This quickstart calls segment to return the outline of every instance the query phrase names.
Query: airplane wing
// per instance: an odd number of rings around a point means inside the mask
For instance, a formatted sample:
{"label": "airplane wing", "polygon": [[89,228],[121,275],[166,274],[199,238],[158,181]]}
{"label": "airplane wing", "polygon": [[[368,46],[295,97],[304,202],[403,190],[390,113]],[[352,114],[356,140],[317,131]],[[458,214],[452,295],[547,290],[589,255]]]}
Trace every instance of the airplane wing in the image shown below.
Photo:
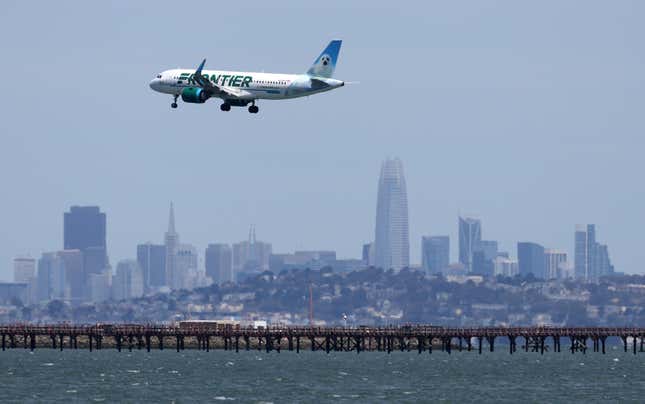
{"label": "airplane wing", "polygon": [[227,97],[236,98],[240,97],[242,93],[236,90],[228,88],[223,87],[213,83],[204,75],[202,75],[202,70],[205,64],[206,60],[205,58],[199,66],[193,75],[193,80],[198,84],[210,95],[226,95]]}

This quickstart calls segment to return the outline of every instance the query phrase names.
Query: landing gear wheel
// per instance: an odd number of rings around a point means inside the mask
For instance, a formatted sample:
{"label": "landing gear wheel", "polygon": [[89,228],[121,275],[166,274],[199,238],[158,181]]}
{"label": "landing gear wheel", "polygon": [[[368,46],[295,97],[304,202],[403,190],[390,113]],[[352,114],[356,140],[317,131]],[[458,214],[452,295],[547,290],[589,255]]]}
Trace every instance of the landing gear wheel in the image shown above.
{"label": "landing gear wheel", "polygon": [[250,107],[249,105],[248,111],[253,114],[255,114],[259,112],[259,107],[255,105],[251,105]]}
{"label": "landing gear wheel", "polygon": [[231,107],[231,105],[227,103],[224,103],[220,105],[220,109],[223,111],[230,111]]}
{"label": "landing gear wheel", "polygon": [[176,95],[173,95],[174,100],[172,104],[171,103],[171,108],[176,109],[178,105],[177,106],[177,102],[179,95],[175,94]]}
{"label": "landing gear wheel", "polygon": [[174,102],[171,104],[171,108],[175,109],[178,106],[176,102]]}

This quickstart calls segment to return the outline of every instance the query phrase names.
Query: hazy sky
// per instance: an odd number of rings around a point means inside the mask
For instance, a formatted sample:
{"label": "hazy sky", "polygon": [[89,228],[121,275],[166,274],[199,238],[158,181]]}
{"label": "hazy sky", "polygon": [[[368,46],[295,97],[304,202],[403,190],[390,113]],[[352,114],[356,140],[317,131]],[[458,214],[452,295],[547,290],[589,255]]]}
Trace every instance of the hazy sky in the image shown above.
{"label": "hazy sky", "polygon": [[[515,255],[516,241],[533,241],[572,252],[575,223],[596,223],[599,241],[607,243],[617,271],[644,272],[645,193],[642,180],[645,125],[645,1],[570,1],[316,2],[121,2],[37,2],[4,0],[0,14],[0,41],[3,96],[0,102],[0,278],[11,279],[12,257],[62,248],[62,217],[70,205],[99,205],[108,214],[108,248],[112,264],[135,256],[137,242],[162,242],[170,200],[174,201],[180,238],[203,249],[209,242],[232,242],[247,238],[249,224],[256,224],[258,239],[272,242],[276,253],[302,249],[336,249],[341,257],[360,257],[361,245],[373,239],[378,175],[383,158],[397,156],[403,160],[408,187],[412,263],[420,263],[420,236],[428,234],[450,234],[453,260],[457,252],[457,213],[472,214],[483,220],[483,238],[500,240],[501,247]],[[344,39],[335,77],[361,83],[307,99],[259,102],[260,114],[251,116],[244,108],[221,113],[217,99],[202,105],[183,104],[171,111],[171,97],[153,92],[147,83],[164,68],[194,67],[206,56],[208,68],[294,73],[304,72],[331,38]]]}

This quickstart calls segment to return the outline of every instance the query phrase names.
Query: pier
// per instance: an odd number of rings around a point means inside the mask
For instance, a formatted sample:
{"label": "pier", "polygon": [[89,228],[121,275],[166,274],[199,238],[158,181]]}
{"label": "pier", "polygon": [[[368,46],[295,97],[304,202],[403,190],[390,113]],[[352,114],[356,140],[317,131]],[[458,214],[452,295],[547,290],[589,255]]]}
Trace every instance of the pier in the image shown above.
{"label": "pier", "polygon": [[182,326],[115,324],[77,325],[59,324],[49,325],[10,324],[0,326],[1,350],[48,348],[61,350],[72,349],[86,349],[90,351],[110,348],[118,351],[174,349],[178,352],[188,348],[209,351],[213,349],[236,350],[259,350],[268,352],[285,350],[299,352],[303,349],[326,352],[378,352],[410,351],[419,353],[441,351],[450,354],[454,352],[493,352],[497,346],[512,354],[520,350],[542,354],[549,351],[587,354],[588,350],[605,354],[611,341],[617,344],[626,352],[644,352],[645,328],[555,327],[485,327],[461,328],[415,325],[408,325],[384,327],[315,327],[293,326],[247,327],[215,324]]}

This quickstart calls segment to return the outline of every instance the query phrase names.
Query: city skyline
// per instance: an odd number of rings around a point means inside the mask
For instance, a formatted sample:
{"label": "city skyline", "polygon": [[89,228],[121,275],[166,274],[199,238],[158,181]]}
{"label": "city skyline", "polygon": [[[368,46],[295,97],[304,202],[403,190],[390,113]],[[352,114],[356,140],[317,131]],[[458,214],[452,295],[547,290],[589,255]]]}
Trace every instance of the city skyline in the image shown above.
{"label": "city skyline", "polygon": [[615,273],[608,246],[597,242],[595,224],[575,225],[575,252],[573,264],[568,261],[566,251],[547,249],[539,243],[518,240],[516,260],[506,251],[500,251],[498,240],[482,240],[482,220],[458,215],[458,262],[450,263],[450,236],[422,236],[421,241],[421,265],[410,265],[410,253],[407,190],[402,161],[396,158],[383,160],[379,177],[375,221],[375,238],[373,242],[361,244],[361,258],[339,259],[334,250],[297,250],[293,253],[274,253],[271,242],[257,241],[255,224],[250,226],[247,239],[229,245],[225,243],[209,243],[200,261],[200,250],[192,244],[181,241],[176,225],[174,203],[170,202],[167,226],[161,246],[149,242],[136,244],[136,258],[121,258],[117,262],[115,271],[110,262],[107,247],[107,215],[97,206],[72,206],[63,215],[63,250],[42,253],[35,272],[35,260],[17,256],[13,261],[14,284],[7,284],[7,293],[19,293],[29,303],[61,300],[76,304],[114,299],[121,300],[175,290],[190,290],[215,284],[223,285],[230,282],[239,282],[268,270],[278,273],[293,269],[318,269],[329,267],[342,273],[374,267],[397,272],[405,268],[420,269],[428,275],[442,274],[453,277],[475,276],[485,280],[498,275],[532,277],[546,280],[572,278],[593,283],[603,276]]}
{"label": "city skyline", "polygon": [[[573,276],[582,279],[593,281],[614,271],[608,245],[596,242],[595,224],[575,225],[574,253],[568,254],[562,249],[546,248],[535,242],[517,241],[517,252],[513,257],[506,251],[500,250],[498,240],[482,240],[482,219],[458,215],[457,260],[452,261],[453,252],[450,248],[450,236],[421,235],[421,257],[419,263],[410,262],[410,249],[406,183],[401,160],[388,158],[381,163],[376,204],[375,240],[361,246],[360,254],[336,260],[336,250],[295,250],[295,254],[273,251],[271,243],[256,241],[255,225],[250,226],[247,240],[230,244],[209,242],[205,248],[199,248],[192,244],[182,244],[176,229],[174,203],[170,202],[167,228],[160,246],[151,242],[137,243],[134,258],[130,256],[119,257],[117,265],[136,261],[139,266],[141,282],[146,292],[160,286],[175,289],[192,288],[209,282],[220,283],[242,279],[250,274],[272,269],[272,262],[290,268],[336,264],[341,268],[358,268],[357,263],[389,269],[418,268],[429,274],[447,271],[452,264],[461,264],[465,274],[491,276],[501,273],[515,273],[525,276],[532,272],[534,276],[547,279],[550,274],[558,278]],[[51,252],[42,251],[43,264],[48,268],[69,267],[60,282],[71,282],[66,297],[73,300],[88,299],[111,282],[105,278],[115,275],[107,250],[107,215],[97,206],[84,206],[72,205],[63,215],[63,249]],[[18,255],[13,258],[13,282],[20,282],[24,275],[23,262],[32,261],[31,257]],[[213,248],[227,248],[231,258],[223,258],[229,267],[221,268],[220,252],[208,251]],[[517,270],[499,269],[498,265],[507,265],[517,262]],[[313,258],[328,252],[333,253],[333,260]],[[381,252],[377,247],[377,239],[381,240]],[[50,286],[48,294],[65,292],[53,291]],[[217,254],[214,262],[209,253]],[[38,260],[39,271],[42,263]]]}

